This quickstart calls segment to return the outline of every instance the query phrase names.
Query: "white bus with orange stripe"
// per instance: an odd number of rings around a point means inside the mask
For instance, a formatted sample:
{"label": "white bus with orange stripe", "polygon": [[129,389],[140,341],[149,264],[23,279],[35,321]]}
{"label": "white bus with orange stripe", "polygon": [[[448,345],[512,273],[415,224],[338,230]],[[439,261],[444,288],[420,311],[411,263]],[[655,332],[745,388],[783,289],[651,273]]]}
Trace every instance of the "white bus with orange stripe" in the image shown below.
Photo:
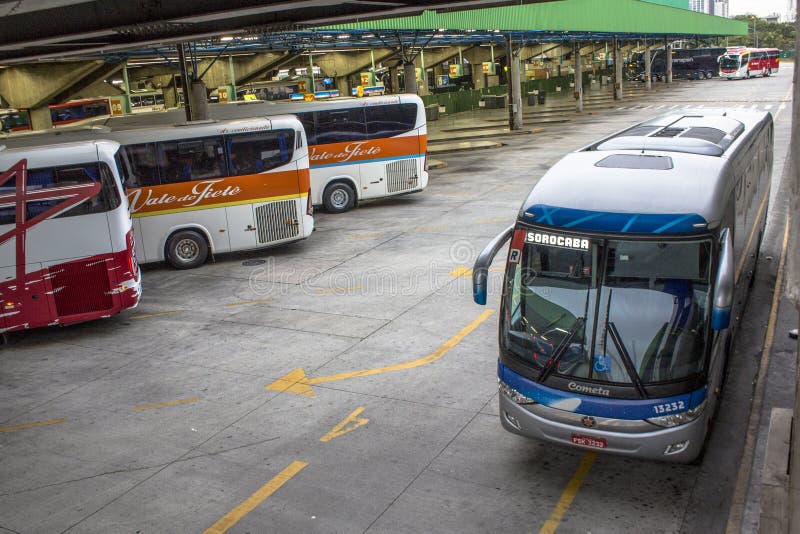
{"label": "white bus with orange stripe", "polygon": [[[225,120],[255,117],[270,117],[277,114],[295,114],[303,124],[308,138],[311,176],[311,197],[314,205],[324,205],[327,211],[335,213],[347,211],[362,201],[422,191],[427,185],[427,128],[423,102],[416,94],[402,94],[361,98],[335,98],[323,101],[249,101],[213,104],[208,107],[211,119]],[[184,110],[169,111],[109,118],[98,122],[116,130],[142,127],[155,124],[170,124],[181,120]]]}
{"label": "white bus with orange stripe", "polygon": [[141,263],[165,260],[176,268],[193,268],[205,262],[209,254],[256,249],[283,244],[308,237],[313,229],[307,142],[302,125],[295,116],[276,116],[268,118],[222,121],[202,121],[165,126],[122,130],[103,129],[65,131],[41,135],[22,135],[2,141],[12,146],[39,144],[49,137],[74,138],[109,138],[123,145],[121,160],[129,204],[136,232],[138,258]]}
{"label": "white bus with orange stripe", "polygon": [[212,118],[222,118],[289,113],[297,115],[304,127],[308,137],[312,188],[312,202],[316,205],[324,205],[327,211],[336,213],[346,211],[356,206],[359,201],[398,195],[421,191],[427,186],[427,126],[422,99],[412,94],[361,98],[345,98],[308,102],[249,102],[218,104],[209,108]]}

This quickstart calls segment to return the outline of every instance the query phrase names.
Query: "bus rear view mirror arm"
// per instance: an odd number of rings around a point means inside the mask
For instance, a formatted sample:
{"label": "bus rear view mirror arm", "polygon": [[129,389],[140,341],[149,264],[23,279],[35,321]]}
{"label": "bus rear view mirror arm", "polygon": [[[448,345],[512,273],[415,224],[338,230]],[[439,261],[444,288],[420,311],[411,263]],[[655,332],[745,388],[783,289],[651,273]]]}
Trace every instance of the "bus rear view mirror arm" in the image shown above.
{"label": "bus rear view mirror arm", "polygon": [[474,265],[472,277],[473,283],[473,298],[475,302],[480,305],[485,305],[487,300],[488,272],[489,267],[498,252],[512,236],[514,228],[513,224],[507,228],[490,242],[478,256]]}
{"label": "bus rear view mirror arm", "polygon": [[733,252],[732,239],[729,228],[722,231],[721,244],[721,248],[718,269],[715,283],[714,300],[712,315],[712,328],[716,330],[723,330],[729,327],[734,288],[734,266],[735,260]]}

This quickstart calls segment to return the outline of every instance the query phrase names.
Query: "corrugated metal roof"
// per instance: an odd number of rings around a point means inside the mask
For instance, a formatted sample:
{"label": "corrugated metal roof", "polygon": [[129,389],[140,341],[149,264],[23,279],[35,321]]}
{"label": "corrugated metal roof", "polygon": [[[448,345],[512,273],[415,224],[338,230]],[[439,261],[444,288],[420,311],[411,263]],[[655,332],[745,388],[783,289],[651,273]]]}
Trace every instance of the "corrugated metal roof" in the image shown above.
{"label": "corrugated metal roof", "polygon": [[640,35],[644,34],[717,36],[722,35],[747,35],[747,23],[637,0],[563,0],[551,2],[441,13],[427,11],[417,16],[349,23],[325,28],[333,29],[398,30],[429,30],[433,29],[466,30],[535,31],[554,32],[584,32]]}

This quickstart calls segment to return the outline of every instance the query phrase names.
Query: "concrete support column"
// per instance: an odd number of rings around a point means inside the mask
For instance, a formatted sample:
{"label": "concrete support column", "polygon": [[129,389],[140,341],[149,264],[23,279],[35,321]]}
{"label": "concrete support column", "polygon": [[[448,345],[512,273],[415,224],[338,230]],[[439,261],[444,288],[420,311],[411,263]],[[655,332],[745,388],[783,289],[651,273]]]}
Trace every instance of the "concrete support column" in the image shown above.
{"label": "concrete support column", "polygon": [[178,107],[179,103],[178,95],[177,90],[177,85],[174,76],[169,85],[163,87],[162,89],[164,96],[165,105],[165,109],[169,109],[171,108]]}
{"label": "concrete support column", "polygon": [[407,93],[418,94],[418,89],[416,79],[416,74],[415,65],[412,61],[408,63],[404,63],[403,67],[405,88],[404,92]]}
{"label": "concrete support column", "polygon": [[652,74],[652,59],[651,52],[649,47],[645,46],[644,54],[645,62],[645,71],[644,76],[645,86],[646,90],[652,90],[652,82],[651,78]]}
{"label": "concrete support column", "polygon": [[574,55],[575,83],[574,95],[576,100],[576,112],[583,112],[583,71],[582,58],[580,52],[580,44],[576,43]]}
{"label": "concrete support column", "polygon": [[390,84],[392,89],[392,93],[396,94],[402,92],[400,91],[399,76],[399,71],[397,67],[389,67],[390,80]]}
{"label": "concrete support column", "polygon": [[665,66],[666,70],[665,81],[667,83],[672,83],[673,79],[672,58],[672,47],[670,43],[665,43]]}
{"label": "concrete support column", "polygon": [[515,50],[510,36],[506,36],[506,45],[508,53],[509,63],[509,81],[508,85],[509,103],[509,130],[520,130],[523,124],[522,107],[520,69],[519,50]]}
{"label": "concrete support column", "polygon": [[190,94],[191,120],[206,120],[209,118],[208,113],[208,99],[205,84],[202,80],[193,80],[190,85]]}
{"label": "concrete support column", "polygon": [[51,113],[50,115],[50,109],[46,106],[45,106],[34,109],[30,109],[29,113],[32,130],[45,130],[53,128]]}
{"label": "concrete support column", "polygon": [[623,96],[622,91],[623,87],[622,80],[622,54],[618,39],[615,37],[613,40],[613,52],[612,50],[614,61],[614,85],[613,90],[614,100],[622,100]]}
{"label": "concrete support column", "polygon": [[340,96],[350,96],[350,89],[347,76],[339,76],[335,78],[336,89],[340,92]]}

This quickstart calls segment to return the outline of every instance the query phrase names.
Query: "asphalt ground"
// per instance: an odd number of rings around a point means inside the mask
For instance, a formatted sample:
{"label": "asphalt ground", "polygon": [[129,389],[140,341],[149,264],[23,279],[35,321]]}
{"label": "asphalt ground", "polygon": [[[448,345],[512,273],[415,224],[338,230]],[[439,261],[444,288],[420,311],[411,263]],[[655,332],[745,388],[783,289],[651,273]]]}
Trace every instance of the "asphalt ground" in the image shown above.
{"label": "asphalt ground", "polygon": [[[429,187],[419,194],[373,202],[340,216],[317,212],[315,234],[302,242],[272,250],[222,256],[197,270],[176,272],[161,264],[144,268],[144,295],[139,308],[102,321],[15,335],[0,352],[0,532],[416,532],[724,532],[730,521],[743,532],[752,532],[758,485],[760,433],[746,434],[769,322],[788,206],[780,181],[788,149],[791,72],[785,68],[776,77],[735,82],[716,80],[682,83],[581,116],[564,109],[570,123],[545,125],[540,133],[504,136],[499,148],[436,155],[448,166],[431,171]],[[736,342],[720,410],[701,465],[674,465],[599,455],[525,439],[502,431],[498,418],[496,368],[500,260],[491,274],[489,305],[485,309],[472,304],[469,269],[476,255],[491,238],[513,222],[524,196],[549,166],[567,152],[611,132],[663,112],[700,105],[763,108],[776,115],[775,168],[769,222],[755,285]],[[791,402],[787,389],[795,368],[782,332],[796,319],[784,305],[776,316],[763,407]],[[754,457],[743,495],[742,514],[730,514],[747,447]],[[479,116],[480,126],[504,115],[502,110]]]}

